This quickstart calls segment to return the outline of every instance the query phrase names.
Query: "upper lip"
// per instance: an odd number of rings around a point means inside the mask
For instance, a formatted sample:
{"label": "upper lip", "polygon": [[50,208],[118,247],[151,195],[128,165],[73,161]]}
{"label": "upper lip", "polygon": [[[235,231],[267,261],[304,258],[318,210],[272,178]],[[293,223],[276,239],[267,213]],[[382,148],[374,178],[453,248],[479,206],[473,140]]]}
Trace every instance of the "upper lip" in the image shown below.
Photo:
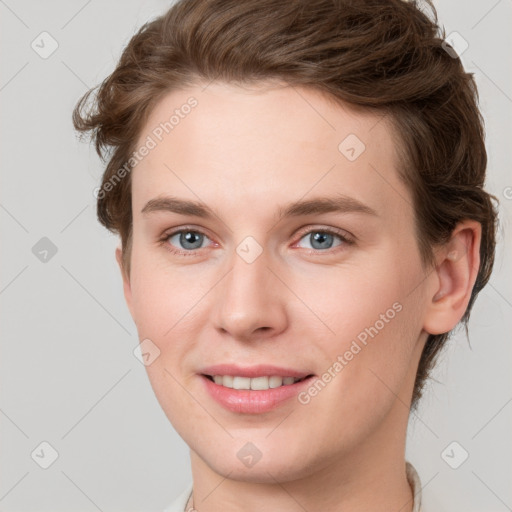
{"label": "upper lip", "polygon": [[312,372],[264,364],[243,367],[231,364],[218,364],[203,368],[200,373],[211,376],[219,375],[223,376],[227,375],[234,376],[239,376],[253,378],[263,376],[277,376],[286,377],[303,378],[309,375],[313,375]]}

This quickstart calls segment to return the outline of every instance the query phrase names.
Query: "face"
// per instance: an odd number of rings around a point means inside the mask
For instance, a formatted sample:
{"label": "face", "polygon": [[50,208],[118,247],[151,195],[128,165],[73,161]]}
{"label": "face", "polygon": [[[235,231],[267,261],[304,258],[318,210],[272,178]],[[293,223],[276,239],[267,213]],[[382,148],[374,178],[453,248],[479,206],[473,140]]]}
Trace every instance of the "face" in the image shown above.
{"label": "face", "polygon": [[[247,89],[216,82],[169,93],[154,109],[140,135],[138,147],[150,148],[132,172],[133,241],[130,278],[125,280],[125,295],[141,340],[145,340],[149,355],[147,370],[154,392],[173,426],[203,463],[220,475],[260,482],[304,477],[365,450],[379,449],[405,427],[416,369],[426,335],[423,329],[428,280],[422,265],[415,236],[411,194],[399,179],[392,129],[386,118],[336,105],[312,89],[260,84]],[[308,377],[303,381],[269,389],[239,390],[228,385],[260,387],[279,385],[280,379],[248,379],[252,376]],[[204,375],[241,376],[213,381]],[[213,365],[234,365],[214,369]]]}

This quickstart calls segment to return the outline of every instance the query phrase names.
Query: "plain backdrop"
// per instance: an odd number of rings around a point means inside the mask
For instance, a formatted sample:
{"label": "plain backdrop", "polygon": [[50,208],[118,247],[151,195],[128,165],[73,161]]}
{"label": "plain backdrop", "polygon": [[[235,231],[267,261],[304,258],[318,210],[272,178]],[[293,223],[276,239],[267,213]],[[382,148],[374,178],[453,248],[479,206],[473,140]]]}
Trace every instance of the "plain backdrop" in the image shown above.
{"label": "plain backdrop", "polygon": [[[94,194],[104,167],[90,146],[78,141],[72,128],[71,112],[80,95],[110,74],[123,48],[138,27],[167,9],[171,3],[161,0],[50,0],[0,0],[1,74],[0,78],[1,168],[0,217],[2,235],[0,289],[1,312],[0,403],[1,452],[0,512],[161,511],[191,481],[188,448],[167,420],[152,392],[144,367],[132,353],[139,340],[122,294],[122,283],[114,256],[117,239],[96,222]],[[495,270],[490,284],[479,295],[470,322],[470,344],[461,329],[451,340],[417,413],[411,416],[406,456],[420,472],[427,511],[501,512],[512,509],[511,474],[511,343],[512,293],[510,269],[510,224],[512,207],[511,142],[512,96],[510,60],[512,1],[436,1],[440,19],[448,34],[457,31],[469,45],[461,57],[467,70],[475,74],[486,124],[489,163],[488,189],[500,199],[501,224]],[[59,455],[47,469],[40,467]]]}

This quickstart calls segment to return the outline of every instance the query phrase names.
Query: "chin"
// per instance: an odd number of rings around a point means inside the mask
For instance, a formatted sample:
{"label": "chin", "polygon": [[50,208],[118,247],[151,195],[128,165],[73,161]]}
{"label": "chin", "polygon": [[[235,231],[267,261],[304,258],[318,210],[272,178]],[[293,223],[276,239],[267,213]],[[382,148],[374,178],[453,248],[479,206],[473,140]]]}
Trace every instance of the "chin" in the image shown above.
{"label": "chin", "polygon": [[231,445],[219,444],[212,450],[212,444],[201,446],[197,445],[191,449],[212,471],[226,478],[238,481],[266,484],[275,484],[276,480],[280,482],[292,481],[306,477],[318,469],[314,461],[301,456],[300,452],[285,446],[275,447],[262,439],[260,444],[257,440],[253,443],[245,439],[231,439]]}
{"label": "chin", "polygon": [[211,461],[206,461],[210,468],[216,473],[235,481],[265,484],[275,484],[276,481],[283,482],[292,481],[308,475],[308,471],[304,468],[295,466],[288,464],[283,464],[282,460],[278,462],[269,460],[265,461],[262,459],[252,467],[245,467],[240,463],[235,463],[231,460],[222,461],[217,460]]}

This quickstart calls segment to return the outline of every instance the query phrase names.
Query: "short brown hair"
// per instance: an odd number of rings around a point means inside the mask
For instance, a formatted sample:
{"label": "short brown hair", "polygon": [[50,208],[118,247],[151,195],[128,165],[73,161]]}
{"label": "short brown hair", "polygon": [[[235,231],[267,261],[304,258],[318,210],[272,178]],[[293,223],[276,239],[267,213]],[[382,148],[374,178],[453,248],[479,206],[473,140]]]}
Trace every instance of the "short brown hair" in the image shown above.
{"label": "short brown hair", "polygon": [[[429,0],[424,1],[428,14],[415,2],[391,0],[180,0],[167,13],[142,26],[127,45],[115,70],[100,86],[90,105],[92,89],[81,98],[73,113],[74,126],[78,131],[91,133],[99,155],[108,162],[103,176],[102,187],[129,161],[142,127],[155,104],[167,93],[203,81],[251,83],[276,79],[293,86],[306,86],[325,93],[334,100],[364,107],[387,116],[396,128],[402,155],[399,173],[413,194],[418,245],[425,265],[433,265],[433,247],[448,240],[457,222],[470,218],[481,223],[480,267],[468,306],[462,320],[466,326],[474,299],[489,279],[493,265],[497,216],[492,196],[483,190],[487,160],[484,139],[483,120],[478,108],[478,94],[472,74],[466,73],[459,58],[444,42],[445,32],[438,25],[436,10]],[[131,180],[130,173],[111,190],[97,197],[98,220],[112,232],[119,233],[122,241],[124,271],[129,275],[132,232]],[[428,337],[418,368],[412,399],[415,407],[437,355],[450,335],[446,333]]]}

